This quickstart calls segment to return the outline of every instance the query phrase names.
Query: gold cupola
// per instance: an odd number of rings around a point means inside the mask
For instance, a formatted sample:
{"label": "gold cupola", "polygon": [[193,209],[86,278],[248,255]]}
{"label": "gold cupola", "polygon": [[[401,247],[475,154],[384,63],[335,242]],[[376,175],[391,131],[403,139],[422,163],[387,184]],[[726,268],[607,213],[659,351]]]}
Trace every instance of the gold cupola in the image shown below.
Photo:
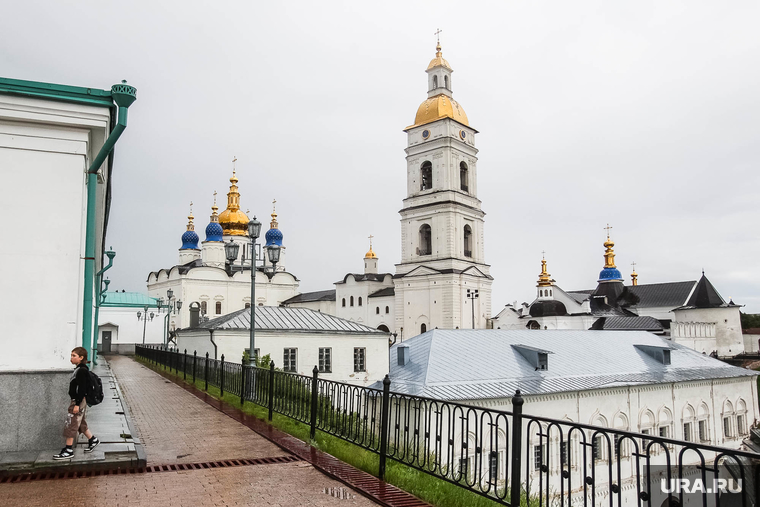
{"label": "gold cupola", "polygon": [[247,234],[247,228],[249,220],[246,214],[240,210],[240,194],[237,186],[238,180],[235,169],[233,169],[233,174],[230,180],[231,186],[228,194],[228,202],[227,207],[219,216],[219,224],[221,225],[225,235],[244,236]]}
{"label": "gold cupola", "polygon": [[539,275],[537,287],[547,287],[551,286],[553,281],[550,275],[547,270],[547,263],[544,256],[541,262],[542,267],[541,268],[541,272]]}
{"label": "gold cupola", "polygon": [[377,257],[372,247],[372,240],[373,236],[371,235],[369,236],[370,242],[369,251],[366,253],[364,259],[377,259]]}
{"label": "gold cupola", "polygon": [[635,269],[636,262],[632,262],[632,268],[633,270],[631,275],[632,281],[632,285],[637,287],[638,283],[638,275]]}
{"label": "gold cupola", "polygon": [[405,131],[446,118],[450,118],[465,126],[469,126],[467,115],[461,105],[452,98],[451,85],[451,74],[453,70],[448,61],[443,58],[440,43],[437,43],[435,56],[430,62],[426,70],[429,76],[428,97],[419,107],[415,117],[414,124],[404,129]]}

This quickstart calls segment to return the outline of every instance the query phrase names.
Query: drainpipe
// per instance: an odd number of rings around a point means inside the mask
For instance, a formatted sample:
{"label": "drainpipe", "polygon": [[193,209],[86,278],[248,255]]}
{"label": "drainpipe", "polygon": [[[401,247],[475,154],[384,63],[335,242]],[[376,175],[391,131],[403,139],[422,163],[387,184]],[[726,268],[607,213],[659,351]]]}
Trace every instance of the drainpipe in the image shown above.
{"label": "drainpipe", "polygon": [[97,284],[97,297],[95,305],[94,330],[94,337],[92,348],[92,361],[93,365],[97,365],[97,341],[99,337],[99,309],[102,303],[102,298],[104,291],[102,287],[103,274],[112,267],[114,258],[116,254],[113,250],[111,250],[104,252],[108,258],[108,264],[96,274]]}
{"label": "drainpipe", "polygon": [[92,354],[93,332],[93,300],[95,280],[94,274],[96,247],[96,208],[97,186],[97,173],[100,167],[111,152],[115,144],[127,126],[127,111],[129,107],[136,99],[136,89],[122,81],[123,83],[111,86],[111,97],[118,107],[117,122],[109,136],[87,171],[87,206],[86,229],[84,284],[83,313],[82,345],[90,356]]}
{"label": "drainpipe", "polygon": [[209,329],[210,339],[211,342],[214,347],[214,358],[216,361],[217,357],[217,345],[214,341],[213,336],[213,329]]}

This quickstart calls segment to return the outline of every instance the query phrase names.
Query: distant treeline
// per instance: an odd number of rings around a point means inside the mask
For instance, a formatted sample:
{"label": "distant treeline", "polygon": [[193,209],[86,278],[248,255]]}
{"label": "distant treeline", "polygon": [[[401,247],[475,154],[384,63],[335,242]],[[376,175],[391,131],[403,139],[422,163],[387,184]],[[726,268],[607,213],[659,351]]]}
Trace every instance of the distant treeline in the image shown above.
{"label": "distant treeline", "polygon": [[756,328],[760,328],[760,314],[749,314],[741,313],[741,323],[742,329]]}

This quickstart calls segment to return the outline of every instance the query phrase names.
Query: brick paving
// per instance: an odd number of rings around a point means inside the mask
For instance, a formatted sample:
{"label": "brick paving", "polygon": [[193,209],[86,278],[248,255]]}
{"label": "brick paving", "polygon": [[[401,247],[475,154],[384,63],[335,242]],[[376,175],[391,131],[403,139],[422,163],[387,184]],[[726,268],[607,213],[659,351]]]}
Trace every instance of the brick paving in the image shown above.
{"label": "brick paving", "polygon": [[[264,506],[371,506],[377,504],[323,474],[304,461],[286,464],[257,465],[229,468],[96,477],[91,478],[7,484],[0,484],[0,497],[6,505],[47,507],[54,506],[156,506],[176,507],[249,505]],[[242,458],[283,456],[289,454],[241,424],[211,407],[191,394],[129,358],[118,356],[111,359],[111,366],[118,380],[146,450],[149,464],[200,462]],[[324,493],[331,488],[345,490],[351,498],[340,499]]]}

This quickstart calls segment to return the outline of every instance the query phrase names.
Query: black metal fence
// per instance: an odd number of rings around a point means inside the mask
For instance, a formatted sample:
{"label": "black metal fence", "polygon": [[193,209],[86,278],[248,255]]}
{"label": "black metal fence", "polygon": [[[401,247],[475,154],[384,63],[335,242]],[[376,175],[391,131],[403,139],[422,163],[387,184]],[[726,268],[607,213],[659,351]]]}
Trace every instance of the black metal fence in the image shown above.
{"label": "black metal fence", "polygon": [[[503,411],[393,392],[387,375],[380,390],[319,378],[316,366],[311,377],[276,370],[273,361],[268,369],[220,360],[157,347],[136,346],[136,356],[167,368],[193,382],[202,381],[206,390],[211,386],[267,408],[270,421],[275,412],[309,425],[312,440],[319,430],[379,455],[378,477],[384,478],[388,458],[505,505],[558,506],[600,506],[727,505],[755,506],[760,482],[760,454],[668,438],[673,432],[673,423],[665,436],[640,433],[523,414],[519,389],[512,398],[513,411]],[[700,427],[698,439],[706,438]]]}

